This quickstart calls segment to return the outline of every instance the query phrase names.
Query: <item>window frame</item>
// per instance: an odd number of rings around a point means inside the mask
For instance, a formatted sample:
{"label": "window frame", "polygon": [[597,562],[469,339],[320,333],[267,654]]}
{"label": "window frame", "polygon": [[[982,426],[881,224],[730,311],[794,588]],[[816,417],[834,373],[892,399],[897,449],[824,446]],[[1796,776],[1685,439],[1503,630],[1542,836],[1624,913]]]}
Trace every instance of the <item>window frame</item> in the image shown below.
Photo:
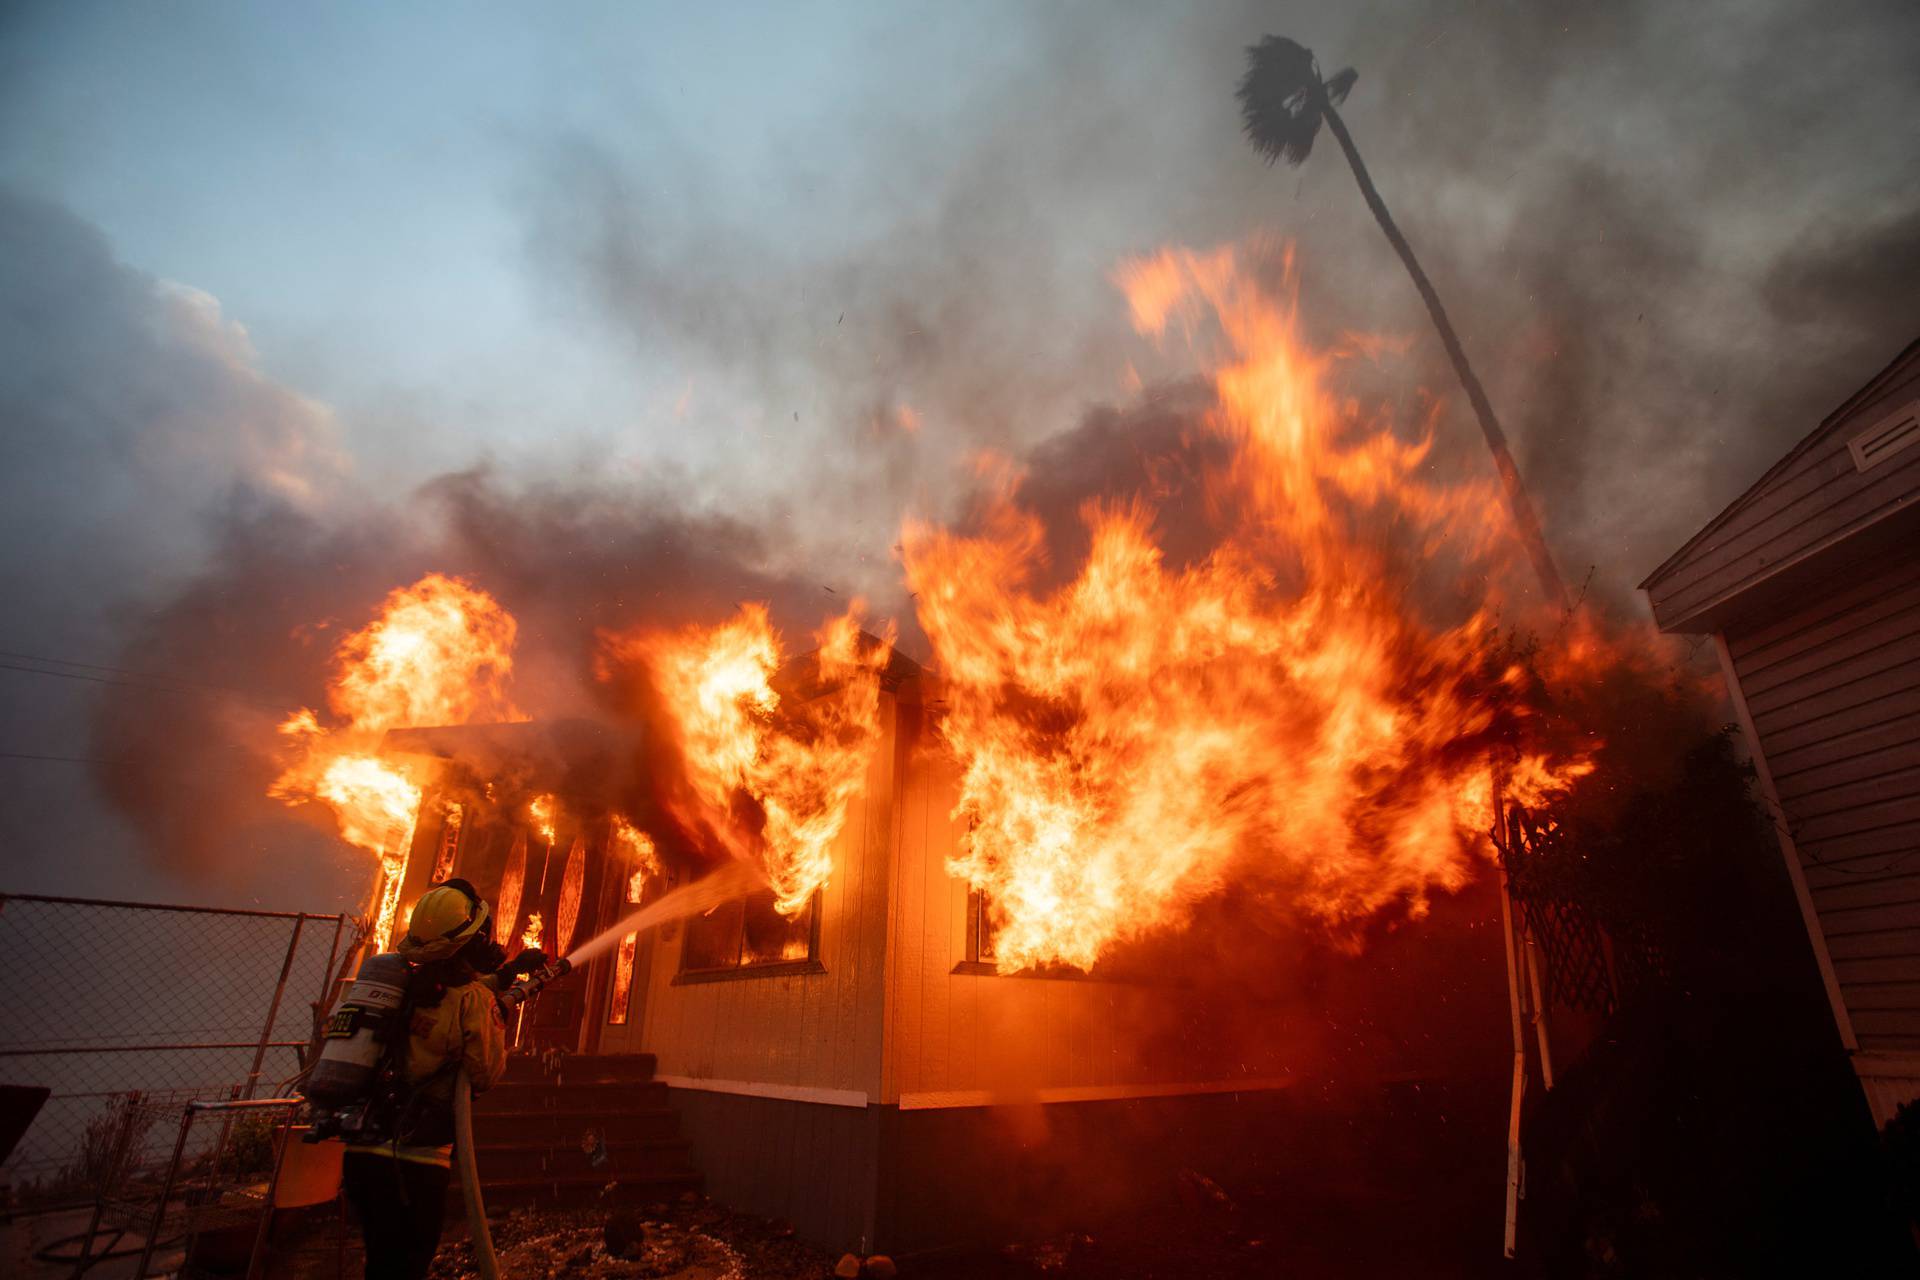
{"label": "window frame", "polygon": [[950,969],[950,974],[990,977],[1046,980],[1103,982],[1127,985],[1141,985],[1141,979],[1127,972],[1116,973],[1104,959],[1090,973],[1064,964],[1053,963],[1006,972],[998,969],[993,948],[987,894],[982,890],[969,886],[965,923],[965,947],[963,957]]}
{"label": "window frame", "polygon": [[951,973],[987,976],[1000,976],[995,962],[987,903],[987,896],[983,890],[968,885],[968,893],[965,920],[965,945],[962,957],[954,966]]}
{"label": "window frame", "polygon": [[[688,935],[699,916],[681,922],[679,953],[676,972],[670,985],[686,985],[821,973],[827,972],[819,958],[821,930],[821,890],[815,890],[805,909],[808,913],[807,954],[804,958],[787,959],[694,968],[686,967]],[[738,908],[743,916],[739,947],[741,956],[745,953],[746,934],[744,915],[749,895],[727,900],[714,909]]]}

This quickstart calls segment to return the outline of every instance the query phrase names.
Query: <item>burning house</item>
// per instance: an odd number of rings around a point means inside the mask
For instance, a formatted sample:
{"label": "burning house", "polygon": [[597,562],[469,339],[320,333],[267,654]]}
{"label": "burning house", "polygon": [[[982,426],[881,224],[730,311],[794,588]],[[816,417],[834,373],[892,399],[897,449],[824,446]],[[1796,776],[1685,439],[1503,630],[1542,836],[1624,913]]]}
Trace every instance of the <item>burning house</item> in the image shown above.
{"label": "burning house", "polygon": [[[989,467],[970,517],[950,527],[909,520],[898,549],[931,659],[918,664],[860,628],[858,606],[824,623],[808,655],[789,662],[765,605],[742,603],[727,620],[601,627],[589,639],[592,718],[529,718],[511,696],[516,623],[477,583],[435,574],[392,593],[374,620],[339,643],[326,716],[302,709],[283,724],[282,800],[324,803],[343,838],[375,856],[371,944],[380,946],[427,884],[461,875],[494,903],[500,939],[574,957],[579,974],[545,994],[512,1031],[522,1049],[647,1056],[710,1191],[738,1207],[783,1217],[821,1241],[891,1248],[947,1243],[1066,1197],[1096,1196],[1137,1139],[1216,1127],[1215,1152],[1247,1148],[1226,1135],[1314,1071],[1352,1087],[1435,1072],[1438,1057],[1476,1056],[1502,1090],[1510,1041],[1501,997],[1504,965],[1490,832],[1501,796],[1537,808],[1594,770],[1595,735],[1555,719],[1540,691],[1618,663],[1626,646],[1509,583],[1528,578],[1492,481],[1436,481],[1431,430],[1331,390],[1336,357],[1305,348],[1292,309],[1223,252],[1168,252],[1129,265],[1122,281],[1144,332],[1215,320],[1223,353],[1213,381],[1138,488],[1088,494],[1068,520]],[[1471,956],[1470,996],[1409,939],[1443,916]],[[1172,483],[1187,485],[1193,524],[1176,552],[1155,512]],[[1545,639],[1515,646],[1516,619]]]}
{"label": "burning house", "polygon": [[1920,1093],[1920,850],[1920,398],[1920,342],[1915,342],[1855,393],[1641,584],[1663,631],[1711,637],[1766,797],[1838,1029],[1879,1124]]}
{"label": "burning house", "polygon": [[[1192,993],[1063,967],[1001,973],[990,903],[948,868],[966,824],[953,816],[959,776],[931,730],[943,711],[938,680],[896,654],[881,671],[877,741],[829,851],[834,872],[792,912],[781,912],[774,888],[757,887],[659,927],[626,934],[536,1001],[514,1035],[522,1048],[597,1055],[650,1054],[709,1191],[736,1207],[789,1219],[812,1239],[890,1247],[944,1243],[1021,1209],[988,1171],[1005,1166],[1006,1107],[1070,1108],[1076,1131],[1130,1127],[1129,1103],[1156,1099],[1160,1108],[1287,1086],[1284,1067],[1216,1057],[1140,1033],[1168,1023],[1168,1004]],[[405,904],[436,879],[462,875],[498,906],[503,936],[564,953],[703,870],[689,853],[604,807],[610,779],[647,745],[580,721],[390,731],[386,753],[441,763],[426,790],[396,900]],[[775,682],[789,689],[808,680],[804,658]],[[652,830],[672,830],[666,815],[641,816]]]}

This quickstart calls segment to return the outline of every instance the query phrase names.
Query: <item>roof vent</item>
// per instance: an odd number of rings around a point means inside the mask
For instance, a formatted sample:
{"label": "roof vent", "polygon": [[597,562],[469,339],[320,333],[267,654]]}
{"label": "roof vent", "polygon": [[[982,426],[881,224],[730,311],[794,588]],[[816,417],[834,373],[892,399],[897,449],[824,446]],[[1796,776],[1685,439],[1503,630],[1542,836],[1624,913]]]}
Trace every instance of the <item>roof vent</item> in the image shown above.
{"label": "roof vent", "polygon": [[1879,465],[1908,446],[1920,443],[1920,399],[1910,403],[1847,442],[1858,472],[1865,472]]}

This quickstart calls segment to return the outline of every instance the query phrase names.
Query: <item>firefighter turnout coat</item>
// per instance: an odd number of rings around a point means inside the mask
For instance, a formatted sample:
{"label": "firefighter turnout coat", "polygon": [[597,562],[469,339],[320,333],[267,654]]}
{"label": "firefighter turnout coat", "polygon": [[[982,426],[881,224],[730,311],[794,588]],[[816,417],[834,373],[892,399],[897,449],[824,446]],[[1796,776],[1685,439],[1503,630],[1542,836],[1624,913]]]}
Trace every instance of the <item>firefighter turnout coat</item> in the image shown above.
{"label": "firefighter turnout coat", "polygon": [[[450,1136],[453,1091],[459,1067],[465,1066],[475,1095],[491,1087],[505,1072],[507,1057],[506,1031],[494,989],[488,982],[477,980],[447,989],[437,1006],[412,1010],[408,1036],[405,1077],[416,1095],[409,1109],[446,1117],[444,1132]],[[418,1134],[403,1133],[394,1139],[375,1144],[349,1144],[348,1150],[450,1168],[452,1141],[428,1143],[418,1140],[425,1135],[440,1136],[431,1122]]]}

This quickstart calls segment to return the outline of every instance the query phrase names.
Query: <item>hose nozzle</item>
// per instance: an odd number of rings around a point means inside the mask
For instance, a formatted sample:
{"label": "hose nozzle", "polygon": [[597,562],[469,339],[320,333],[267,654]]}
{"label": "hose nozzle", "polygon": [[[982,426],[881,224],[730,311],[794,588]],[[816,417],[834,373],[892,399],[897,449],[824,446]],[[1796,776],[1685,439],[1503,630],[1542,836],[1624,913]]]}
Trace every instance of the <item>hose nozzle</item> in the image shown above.
{"label": "hose nozzle", "polygon": [[561,957],[514,983],[500,998],[501,1002],[510,1007],[519,1007],[542,991],[546,985],[563,977],[572,971],[573,966],[568,958]]}

